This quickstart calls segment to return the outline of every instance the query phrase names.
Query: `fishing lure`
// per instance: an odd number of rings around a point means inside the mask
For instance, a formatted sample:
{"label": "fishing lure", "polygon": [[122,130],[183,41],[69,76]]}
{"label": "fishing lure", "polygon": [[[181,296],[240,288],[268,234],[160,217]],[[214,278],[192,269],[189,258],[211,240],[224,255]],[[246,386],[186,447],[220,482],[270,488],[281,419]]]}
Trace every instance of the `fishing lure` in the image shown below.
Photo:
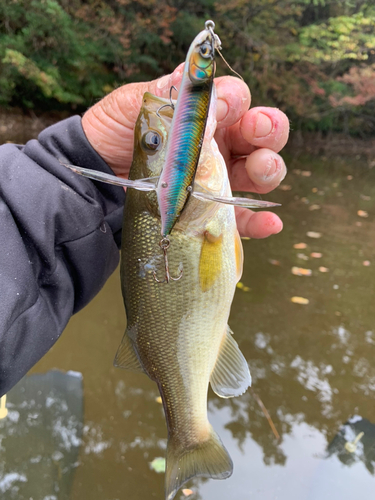
{"label": "fishing lure", "polygon": [[179,280],[183,276],[182,268],[178,277],[174,279],[169,272],[167,253],[170,243],[168,236],[176,223],[189,197],[199,160],[209,109],[215,72],[215,48],[220,46],[220,40],[213,30],[215,25],[212,21],[206,21],[204,30],[197,35],[190,47],[186,58],[180,90],[175,108],[167,145],[165,163],[157,187],[157,196],[161,219],[161,239],[159,245],[164,252],[165,276],[164,281],[159,281],[154,270],[154,279],[160,283]]}

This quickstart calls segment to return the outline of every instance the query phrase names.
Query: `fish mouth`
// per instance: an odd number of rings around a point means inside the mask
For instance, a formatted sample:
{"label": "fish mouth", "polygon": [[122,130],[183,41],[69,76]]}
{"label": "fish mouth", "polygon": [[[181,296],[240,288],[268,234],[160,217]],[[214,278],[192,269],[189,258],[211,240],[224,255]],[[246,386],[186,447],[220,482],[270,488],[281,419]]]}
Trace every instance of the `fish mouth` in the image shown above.
{"label": "fish mouth", "polygon": [[[155,96],[149,92],[146,92],[143,97],[142,108],[146,110],[150,113],[153,113],[165,116],[171,118],[173,117],[173,113],[174,111],[171,105],[171,100],[164,98]],[[174,105],[176,101],[172,101]]]}

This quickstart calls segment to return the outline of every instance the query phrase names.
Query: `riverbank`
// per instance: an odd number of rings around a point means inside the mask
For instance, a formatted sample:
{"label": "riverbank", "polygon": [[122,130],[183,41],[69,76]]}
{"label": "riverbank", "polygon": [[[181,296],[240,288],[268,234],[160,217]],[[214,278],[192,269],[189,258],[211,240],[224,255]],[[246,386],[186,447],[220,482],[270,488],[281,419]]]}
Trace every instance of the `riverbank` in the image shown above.
{"label": "riverbank", "polygon": [[[287,157],[298,158],[302,155],[305,155],[329,158],[341,158],[346,159],[349,157],[360,160],[365,160],[370,168],[375,166],[375,136],[370,138],[363,139],[344,134],[332,133],[324,134],[317,132],[304,132],[292,130],[288,144],[286,148]],[[69,116],[69,113],[55,112],[47,112],[37,115],[32,112],[26,114],[17,109],[5,110],[0,110],[0,144],[7,142],[15,142],[21,144],[32,138],[36,138],[39,133],[45,128],[50,125]]]}

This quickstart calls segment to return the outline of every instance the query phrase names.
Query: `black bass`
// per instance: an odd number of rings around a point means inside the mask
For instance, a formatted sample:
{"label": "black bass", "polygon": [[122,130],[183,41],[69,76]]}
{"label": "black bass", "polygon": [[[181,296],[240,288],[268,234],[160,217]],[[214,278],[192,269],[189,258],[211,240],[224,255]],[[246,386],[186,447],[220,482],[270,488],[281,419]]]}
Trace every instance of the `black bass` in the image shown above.
{"label": "black bass", "polygon": [[[161,285],[154,280],[153,273],[165,267],[159,246],[161,227],[160,213],[156,191],[145,192],[130,188],[127,192],[124,213],[121,270],[122,288],[128,323],[126,331],[115,360],[115,365],[144,372],[157,383],[163,402],[168,430],[168,439],[165,488],[167,500],[171,500],[184,482],[196,476],[224,479],[231,475],[233,467],[230,456],[208,421],[207,412],[207,394],[209,382],[218,396],[227,398],[243,394],[251,383],[248,365],[232,335],[227,322],[236,286],[242,272],[243,258],[242,245],[237,229],[233,206],[206,199],[190,197],[178,221],[170,235],[169,262],[173,269],[184,268],[184,279]],[[163,106],[167,101],[146,93],[135,128],[134,153],[129,179],[138,182],[160,176],[165,160],[165,148],[174,110]],[[213,94],[200,160],[195,179],[195,189],[214,199],[231,199],[231,192],[225,163],[213,138],[216,127],[216,98]]]}

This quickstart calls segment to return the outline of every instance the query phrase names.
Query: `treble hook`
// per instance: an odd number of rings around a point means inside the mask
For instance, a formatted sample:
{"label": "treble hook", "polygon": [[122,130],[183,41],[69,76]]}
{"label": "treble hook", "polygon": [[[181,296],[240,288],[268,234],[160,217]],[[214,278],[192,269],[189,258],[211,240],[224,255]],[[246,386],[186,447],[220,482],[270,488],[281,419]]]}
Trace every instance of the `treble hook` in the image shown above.
{"label": "treble hook", "polygon": [[175,281],[176,281],[180,280],[183,274],[183,270],[181,268],[179,277],[175,278],[171,277],[169,270],[169,267],[167,255],[167,251],[170,245],[170,241],[168,237],[164,237],[160,240],[159,244],[160,248],[163,250],[164,257],[165,271],[165,279],[162,281],[157,279],[155,270],[153,273],[154,280],[158,283],[169,283],[170,280]]}
{"label": "treble hook", "polygon": [[159,111],[162,109],[166,107],[171,107],[174,111],[175,107],[174,104],[172,100],[172,92],[173,88],[177,93],[178,91],[177,89],[173,84],[170,89],[170,94],[169,98],[170,100],[170,104],[167,104],[160,106],[156,112],[157,116],[159,116],[160,118]]}

